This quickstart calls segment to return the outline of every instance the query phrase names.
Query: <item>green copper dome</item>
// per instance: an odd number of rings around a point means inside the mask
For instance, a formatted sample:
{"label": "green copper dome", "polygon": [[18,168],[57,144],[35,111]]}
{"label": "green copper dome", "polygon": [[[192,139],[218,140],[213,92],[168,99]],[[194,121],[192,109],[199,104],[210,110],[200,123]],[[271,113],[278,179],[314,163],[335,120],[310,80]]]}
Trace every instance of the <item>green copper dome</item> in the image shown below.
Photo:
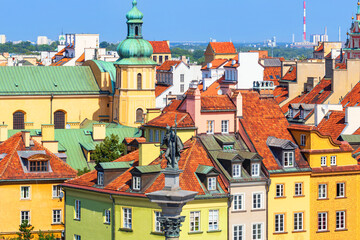
{"label": "green copper dome", "polygon": [[137,22],[138,23],[142,23],[143,15],[143,13],[139,11],[139,9],[137,7],[137,2],[138,1],[134,0],[132,4],[133,4],[133,8],[127,13],[126,17],[128,21],[128,23],[133,23]]}
{"label": "green copper dome", "polygon": [[153,53],[153,49],[150,43],[147,41],[143,39],[126,39],[119,44],[117,48],[117,51],[120,57],[120,59],[127,58],[133,58],[131,57],[140,58],[145,57],[150,58]]}

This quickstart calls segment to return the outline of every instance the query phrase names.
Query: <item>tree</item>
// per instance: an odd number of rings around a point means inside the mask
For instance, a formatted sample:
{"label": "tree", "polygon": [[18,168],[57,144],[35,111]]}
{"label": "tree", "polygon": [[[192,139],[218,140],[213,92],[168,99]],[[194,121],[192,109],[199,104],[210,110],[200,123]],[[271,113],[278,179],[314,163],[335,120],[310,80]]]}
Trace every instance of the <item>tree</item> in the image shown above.
{"label": "tree", "polygon": [[110,136],[105,138],[104,141],[97,145],[96,145],[95,149],[93,153],[91,153],[91,159],[95,161],[97,165],[100,162],[110,162],[115,160],[121,156],[125,151],[124,145],[123,145],[119,142],[119,138],[117,135],[111,134]]}
{"label": "tree", "polygon": [[77,175],[80,176],[86,173],[91,172],[89,171],[91,170],[86,167],[82,168],[84,169],[78,169],[78,171]]}
{"label": "tree", "polygon": [[40,229],[39,234],[39,240],[54,240],[56,239],[54,235],[52,233],[50,234],[44,234]]}
{"label": "tree", "polygon": [[20,236],[17,238],[20,240],[29,240],[33,237],[31,233],[31,231],[35,228],[26,220],[22,222],[23,223],[19,226],[19,230],[20,232],[16,235]]}

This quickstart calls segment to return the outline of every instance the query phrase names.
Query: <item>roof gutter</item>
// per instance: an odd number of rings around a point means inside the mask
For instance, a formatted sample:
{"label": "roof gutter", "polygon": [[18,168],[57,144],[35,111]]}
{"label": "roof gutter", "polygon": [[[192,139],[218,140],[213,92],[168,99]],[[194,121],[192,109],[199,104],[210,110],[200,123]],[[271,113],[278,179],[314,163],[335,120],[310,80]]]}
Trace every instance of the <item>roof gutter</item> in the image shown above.
{"label": "roof gutter", "polygon": [[29,182],[46,181],[65,181],[73,178],[70,177],[68,178],[53,178],[43,179],[45,178],[39,179],[7,179],[9,180],[0,179],[0,183],[5,182]]}

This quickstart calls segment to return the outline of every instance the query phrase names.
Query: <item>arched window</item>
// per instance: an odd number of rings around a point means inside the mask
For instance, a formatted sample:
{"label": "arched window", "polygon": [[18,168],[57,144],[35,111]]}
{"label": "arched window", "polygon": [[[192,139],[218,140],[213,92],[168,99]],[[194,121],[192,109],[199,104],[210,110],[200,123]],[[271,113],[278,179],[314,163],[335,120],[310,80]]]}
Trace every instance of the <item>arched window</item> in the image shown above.
{"label": "arched window", "polygon": [[65,129],[65,113],[62,111],[56,111],[54,114],[54,125],[55,129]]}
{"label": "arched window", "polygon": [[25,121],[25,114],[23,112],[19,111],[18,111],[13,114],[13,129],[25,129],[24,123]]}
{"label": "arched window", "polygon": [[142,76],[140,72],[137,76],[137,89],[140,90],[142,89]]}
{"label": "arched window", "polygon": [[136,110],[136,122],[141,123],[143,122],[143,110],[140,108]]}
{"label": "arched window", "polygon": [[139,30],[137,25],[135,28],[135,36],[138,36],[139,34]]}

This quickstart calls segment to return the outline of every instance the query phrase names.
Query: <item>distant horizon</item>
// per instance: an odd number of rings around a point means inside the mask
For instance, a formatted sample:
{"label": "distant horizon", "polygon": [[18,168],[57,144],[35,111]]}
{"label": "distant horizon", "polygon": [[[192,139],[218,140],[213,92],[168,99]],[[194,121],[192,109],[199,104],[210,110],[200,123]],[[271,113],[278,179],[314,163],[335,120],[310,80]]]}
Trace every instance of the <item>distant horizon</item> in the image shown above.
{"label": "distant horizon", "polygon": [[[150,1],[138,0],[138,9],[144,13],[144,38],[148,40],[169,40],[173,42],[188,42],[190,37],[194,42],[209,42],[211,37],[219,41],[231,41],[237,43],[253,43],[263,42],[275,36],[279,43],[292,43],[292,35],[295,34],[295,42],[302,42],[303,17],[302,0],[290,1],[286,0],[264,1],[266,0],[249,1],[230,0],[225,4],[215,0],[184,0],[180,3],[163,0],[156,0]],[[8,41],[27,41],[36,42],[38,36],[46,36],[50,39],[56,41],[61,33],[100,33],[100,42],[105,41],[114,43],[122,41],[126,36],[126,14],[131,8],[131,0],[103,0],[100,5],[97,0],[78,0],[72,3],[70,13],[59,11],[60,5],[54,1],[38,0],[27,1],[23,0],[7,1],[3,3],[3,9],[17,9],[17,17],[2,23],[0,34],[5,34]],[[330,41],[338,41],[338,28],[341,27],[341,41],[346,41],[346,31],[351,27],[351,18],[357,10],[357,0],[345,0],[340,2],[335,0],[321,0],[313,1],[307,0],[307,42],[312,34],[323,34],[326,26]],[[37,17],[36,24],[28,20]],[[36,17],[35,13],[41,13]]]}

